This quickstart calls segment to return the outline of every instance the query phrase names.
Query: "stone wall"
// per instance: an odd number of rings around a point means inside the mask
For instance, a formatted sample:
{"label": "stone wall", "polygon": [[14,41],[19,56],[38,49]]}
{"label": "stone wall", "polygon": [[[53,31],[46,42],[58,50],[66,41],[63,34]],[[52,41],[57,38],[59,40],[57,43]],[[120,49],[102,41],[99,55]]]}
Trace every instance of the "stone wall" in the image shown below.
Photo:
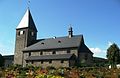
{"label": "stone wall", "polygon": [[85,63],[87,65],[92,65],[93,62],[92,57],[93,57],[92,54],[83,52],[82,52],[80,53],[79,54],[79,63]]}
{"label": "stone wall", "polygon": [[[67,54],[68,52],[68,50],[69,50],[70,55],[71,54],[76,54],[74,55],[78,56],[77,53],[78,55],[77,51],[78,53],[77,49],[71,49],[70,51],[70,49],[65,49],[61,50],[55,50],[43,51],[32,52],[24,52],[24,56],[23,54],[24,58],[23,61],[23,65],[26,66],[26,62],[25,59],[29,57],[29,53],[31,53],[31,56],[38,56],[47,55],[53,55],[53,52],[55,52],[55,54]],[[45,64],[46,62],[45,66],[47,63],[50,67],[50,65],[56,65],[57,63],[57,62],[53,61],[53,63],[52,64],[48,64],[46,61]],[[38,64],[44,65],[42,64],[40,63],[42,62],[36,62],[38,61],[34,62],[35,64],[36,65],[40,65]],[[68,67],[68,65],[65,61],[64,64],[62,64],[64,68],[65,64],[67,64]],[[56,61],[58,61],[58,64],[59,64],[59,61],[57,59]],[[42,52],[42,55],[41,54],[41,52]],[[69,62],[68,61],[68,63],[69,63]]]}
{"label": "stone wall", "polygon": [[[23,30],[16,30],[16,40],[15,44],[16,42],[15,47],[14,60],[14,64],[22,64],[22,57],[23,59],[22,55],[23,57],[23,52],[21,51],[25,48],[26,44],[25,46],[26,42],[25,44],[26,40],[26,34],[28,33],[24,33],[28,31],[25,29],[21,29]],[[20,34],[21,31],[24,31],[23,34]]]}
{"label": "stone wall", "polygon": [[47,61],[43,61],[41,64],[41,61],[36,61],[32,62],[34,63],[30,62],[27,64],[32,64],[36,66],[43,66],[41,67],[45,68],[49,66],[52,66],[57,68],[60,67],[69,67],[69,60],[64,60],[63,64],[62,62],[61,64],[61,60],[52,60],[50,64],[50,60],[45,60]]}

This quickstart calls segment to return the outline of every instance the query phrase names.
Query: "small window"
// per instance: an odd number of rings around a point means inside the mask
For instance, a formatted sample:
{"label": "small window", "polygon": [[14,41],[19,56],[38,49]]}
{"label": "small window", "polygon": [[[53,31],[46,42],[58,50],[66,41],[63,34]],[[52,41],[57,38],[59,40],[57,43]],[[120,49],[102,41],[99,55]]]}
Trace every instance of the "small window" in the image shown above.
{"label": "small window", "polygon": [[61,63],[64,63],[64,60],[61,60]]}
{"label": "small window", "polygon": [[52,60],[50,60],[49,63],[52,63]]}
{"label": "small window", "polygon": [[67,53],[70,53],[70,50],[67,50]]}
{"label": "small window", "polygon": [[43,52],[40,52],[40,55],[43,55]]}
{"label": "small window", "polygon": [[28,63],[28,61],[25,62]]}
{"label": "small window", "polygon": [[31,56],[31,52],[29,52],[29,56]]}
{"label": "small window", "polygon": [[44,45],[43,41],[41,44]]}
{"label": "small window", "polygon": [[20,32],[18,32],[17,35],[20,36]]}
{"label": "small window", "polygon": [[31,64],[35,63],[33,62],[35,61],[31,61]]}
{"label": "small window", "polygon": [[34,36],[34,32],[31,32],[31,35]]}
{"label": "small window", "polygon": [[61,43],[60,39],[58,42],[59,43]]}
{"label": "small window", "polygon": [[55,50],[54,52],[53,50],[53,54],[56,54]]}
{"label": "small window", "polygon": [[43,64],[43,61],[41,61],[41,64]]}
{"label": "small window", "polygon": [[20,31],[20,35],[23,35],[25,32],[24,31]]}

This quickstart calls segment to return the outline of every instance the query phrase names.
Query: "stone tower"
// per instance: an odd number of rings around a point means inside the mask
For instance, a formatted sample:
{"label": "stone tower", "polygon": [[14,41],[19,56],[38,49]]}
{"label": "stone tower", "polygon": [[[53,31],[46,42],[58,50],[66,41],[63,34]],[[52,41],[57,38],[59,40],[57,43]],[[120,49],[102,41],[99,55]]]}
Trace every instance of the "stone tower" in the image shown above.
{"label": "stone tower", "polygon": [[26,47],[27,47],[36,42],[37,32],[37,30],[34,22],[30,12],[29,8],[28,8],[25,14],[19,24],[16,29],[16,38],[15,47],[14,60],[14,64],[18,64],[22,65],[23,63],[23,54],[22,50]]}

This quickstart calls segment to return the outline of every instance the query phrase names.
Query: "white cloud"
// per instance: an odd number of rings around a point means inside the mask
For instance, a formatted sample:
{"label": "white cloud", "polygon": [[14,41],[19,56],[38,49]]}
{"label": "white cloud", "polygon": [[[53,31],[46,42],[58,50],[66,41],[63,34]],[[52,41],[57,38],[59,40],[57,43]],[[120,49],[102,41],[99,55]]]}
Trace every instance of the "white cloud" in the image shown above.
{"label": "white cloud", "polygon": [[[103,48],[95,47],[97,46],[89,48],[94,54],[92,55],[96,57],[101,57],[106,58],[106,54],[108,47],[109,47],[115,42],[108,41],[105,47]],[[120,48],[120,45],[117,46]]]}
{"label": "white cloud", "polygon": [[101,53],[103,51],[99,48],[90,48],[90,50],[94,53]]}
{"label": "white cloud", "polygon": [[12,45],[11,47],[7,45],[0,44],[0,54],[5,55],[10,55],[14,53],[12,52],[10,51],[13,51],[12,48]]}
{"label": "white cloud", "polygon": [[101,57],[106,58],[106,50],[103,50],[97,47],[95,48],[88,48],[95,54],[93,56],[97,57]]}

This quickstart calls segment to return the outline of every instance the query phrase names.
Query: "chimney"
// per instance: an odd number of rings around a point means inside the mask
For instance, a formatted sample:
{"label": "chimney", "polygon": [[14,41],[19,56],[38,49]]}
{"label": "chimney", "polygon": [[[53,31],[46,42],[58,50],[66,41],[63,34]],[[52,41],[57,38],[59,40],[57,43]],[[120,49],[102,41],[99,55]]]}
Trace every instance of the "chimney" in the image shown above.
{"label": "chimney", "polygon": [[70,25],[68,32],[68,36],[69,38],[73,37],[73,33],[72,28]]}

